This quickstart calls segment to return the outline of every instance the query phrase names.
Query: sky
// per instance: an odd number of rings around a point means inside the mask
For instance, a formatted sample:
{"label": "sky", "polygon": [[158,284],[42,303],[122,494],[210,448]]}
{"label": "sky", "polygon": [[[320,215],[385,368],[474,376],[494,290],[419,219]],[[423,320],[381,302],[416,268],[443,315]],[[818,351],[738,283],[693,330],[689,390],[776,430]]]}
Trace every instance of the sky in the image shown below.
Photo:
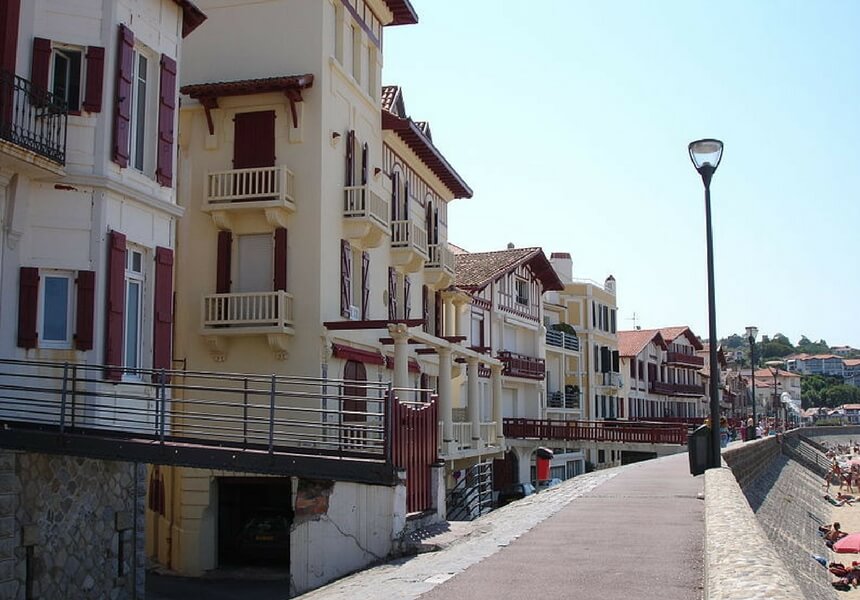
{"label": "sky", "polygon": [[575,277],[602,281],[611,273],[617,280],[620,329],[689,325],[701,337],[708,337],[707,278],[704,187],[687,154],[689,141],[712,137],[725,142],[724,156],[711,184],[717,332],[721,338],[755,324],[764,335],[785,334],[795,344],[802,335],[834,345],[860,346],[860,251],[858,247],[860,168],[850,166],[860,145],[860,2],[853,0],[804,1],[542,0],[411,0],[420,18],[417,25],[392,27],[385,30],[383,84],[402,86],[407,113],[415,120],[429,120],[434,143],[475,192],[471,199],[458,199],[449,204],[449,241],[471,251],[501,250],[510,244],[572,254]]}

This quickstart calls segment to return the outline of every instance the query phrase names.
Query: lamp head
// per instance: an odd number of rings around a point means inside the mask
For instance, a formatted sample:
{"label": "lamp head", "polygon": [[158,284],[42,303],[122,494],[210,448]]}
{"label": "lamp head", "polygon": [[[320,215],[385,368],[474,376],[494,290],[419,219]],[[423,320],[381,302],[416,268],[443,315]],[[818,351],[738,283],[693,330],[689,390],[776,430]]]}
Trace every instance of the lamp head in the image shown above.
{"label": "lamp head", "polygon": [[758,331],[757,327],[753,326],[747,326],[746,329],[747,336],[753,341],[755,341],[756,337],[757,337]]}
{"label": "lamp head", "polygon": [[701,176],[706,187],[709,187],[711,178],[720,163],[723,151],[723,142],[715,139],[702,139],[690,143],[688,146],[688,151],[694,166]]}

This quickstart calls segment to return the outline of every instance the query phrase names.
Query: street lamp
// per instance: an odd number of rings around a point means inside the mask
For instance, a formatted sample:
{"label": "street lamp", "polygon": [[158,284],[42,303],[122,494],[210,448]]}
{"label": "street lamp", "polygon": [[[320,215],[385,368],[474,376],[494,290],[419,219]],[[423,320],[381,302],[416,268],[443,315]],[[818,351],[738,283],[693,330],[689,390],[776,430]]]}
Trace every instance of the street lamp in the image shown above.
{"label": "street lamp", "polygon": [[773,377],[773,398],[772,403],[774,411],[774,425],[776,428],[776,422],[779,418],[780,408],[780,402],[777,388],[778,382],[779,367],[783,365],[782,361],[767,361],[766,365]]}
{"label": "street lamp", "polygon": [[719,370],[717,358],[717,346],[715,304],[713,246],[710,203],[710,184],[713,175],[719,165],[723,151],[723,143],[715,139],[702,139],[689,143],[688,150],[691,160],[702,179],[705,189],[708,291],[709,335],[710,395],[711,446],[711,468],[719,468],[721,464],[719,419]]}
{"label": "street lamp", "polygon": [[750,347],[751,382],[752,398],[752,407],[753,429],[747,433],[748,439],[755,439],[756,437],[757,424],[756,403],[755,372],[755,343],[758,331],[757,327],[753,326],[747,326],[746,331]]}

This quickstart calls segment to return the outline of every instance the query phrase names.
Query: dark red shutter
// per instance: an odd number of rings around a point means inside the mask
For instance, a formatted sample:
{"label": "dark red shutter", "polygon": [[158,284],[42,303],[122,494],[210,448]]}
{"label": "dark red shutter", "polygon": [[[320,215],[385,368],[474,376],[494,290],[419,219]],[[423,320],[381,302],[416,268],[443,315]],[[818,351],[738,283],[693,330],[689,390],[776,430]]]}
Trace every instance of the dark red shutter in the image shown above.
{"label": "dark red shutter", "polygon": [[361,184],[365,186],[368,182],[368,171],[369,149],[368,144],[365,142],[362,147],[361,179]]}
{"label": "dark red shutter", "polygon": [[[125,298],[126,235],[112,230],[109,235],[108,247],[105,343],[105,364],[118,367],[123,364],[123,338]],[[120,380],[122,373],[122,368],[108,368],[105,372],[105,379]]]}
{"label": "dark red shutter", "polygon": [[389,320],[394,321],[397,317],[397,273],[395,267],[388,267],[388,298]]}
{"label": "dark red shutter", "polygon": [[83,351],[91,350],[94,346],[94,320],[95,298],[95,271],[78,271],[76,282],[76,319],[74,340],[76,349]]}
{"label": "dark red shutter", "polygon": [[162,55],[160,67],[159,105],[156,179],[160,185],[166,187],[172,187],[174,154],[174,117],[176,98],[176,61],[166,55]]}
{"label": "dark red shutter", "polygon": [[392,174],[392,187],[391,210],[391,220],[394,221],[399,220],[400,200],[400,173],[396,171]]}
{"label": "dark red shutter", "polygon": [[274,232],[274,291],[287,291],[287,229],[283,228],[276,228]]}
{"label": "dark red shutter", "polygon": [[83,109],[90,112],[101,112],[102,106],[104,71],[104,63],[105,49],[101,47],[92,46],[87,48],[86,57],[86,72],[85,91],[83,105]]}
{"label": "dark red shutter", "polygon": [[441,292],[437,291],[435,294],[435,310],[434,321],[435,329],[434,334],[438,337],[442,337],[443,331],[443,302]]}
{"label": "dark red shutter", "polygon": [[409,276],[405,274],[404,279],[404,304],[403,315],[404,319],[408,319],[410,315],[411,307],[411,284]]}
{"label": "dark red shutter", "polygon": [[115,109],[113,139],[113,162],[124,168],[128,166],[132,93],[134,33],[124,25],[120,24],[117,59]]}
{"label": "dark red shutter", "polygon": [[216,293],[221,294],[229,293],[231,289],[231,269],[232,247],[232,232],[222,230],[218,232],[217,252],[216,283]]}
{"label": "dark red shutter", "polygon": [[6,71],[12,74],[16,72],[16,64],[18,35],[20,15],[20,0],[5,0],[0,2],[0,70]]}
{"label": "dark red shutter", "polygon": [[429,306],[430,298],[429,300],[430,290],[429,286],[425,285],[422,288],[422,317],[424,322],[423,329],[426,333],[430,333],[429,329],[430,327],[430,316],[429,312],[430,308]]}
{"label": "dark red shutter", "polygon": [[367,320],[369,312],[369,296],[370,292],[369,283],[369,270],[370,257],[369,252],[365,251],[362,254],[362,299],[361,316],[362,320]]}
{"label": "dark red shutter", "polygon": [[341,240],[341,316],[349,318],[350,314],[351,296],[351,272],[352,254],[350,244],[348,240]]}
{"label": "dark red shutter", "polygon": [[153,340],[153,369],[163,369],[170,370],[172,366],[172,355],[171,351],[173,314],[173,274],[174,254],[172,249],[156,246],[155,257],[154,317]]}
{"label": "dark red shutter", "polygon": [[52,51],[51,40],[37,37],[33,41],[33,50],[31,67],[31,81],[34,86],[42,90],[49,90],[49,74]]}
{"label": "dark red shutter", "polygon": [[17,346],[28,349],[36,348],[38,336],[37,329],[38,299],[39,273],[37,268],[29,267],[20,267],[19,272],[18,332]]}
{"label": "dark red shutter", "polygon": [[234,150],[233,165],[235,169],[275,166],[275,152],[275,111],[258,111],[258,112],[237,113],[234,120]]}
{"label": "dark red shutter", "polygon": [[403,189],[403,212],[400,220],[409,220],[409,194],[410,192],[408,176],[405,179]]}
{"label": "dark red shutter", "polygon": [[350,130],[347,135],[346,146],[346,172],[345,185],[350,186],[354,185],[354,165],[355,143],[355,134],[354,130]]}

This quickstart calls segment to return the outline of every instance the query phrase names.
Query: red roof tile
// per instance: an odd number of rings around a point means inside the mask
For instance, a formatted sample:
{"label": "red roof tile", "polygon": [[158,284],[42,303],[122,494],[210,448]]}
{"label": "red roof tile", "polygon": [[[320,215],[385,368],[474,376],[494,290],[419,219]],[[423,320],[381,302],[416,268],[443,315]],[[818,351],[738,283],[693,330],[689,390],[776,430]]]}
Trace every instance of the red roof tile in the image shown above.
{"label": "red roof tile", "polygon": [[281,91],[285,92],[292,91],[300,92],[304,89],[310,88],[313,84],[315,77],[311,74],[298,75],[253,79],[185,85],[180,88],[180,92],[196,99],[203,98],[215,98],[228,96],[245,95]]}
{"label": "red roof tile", "polygon": [[633,357],[638,355],[652,341],[660,347],[666,350],[666,344],[660,332],[655,330],[632,330],[630,331],[618,331],[618,347],[619,355],[623,357]]}
{"label": "red roof tile", "polygon": [[563,290],[564,287],[541,248],[518,248],[489,252],[455,254],[456,265],[455,270],[455,287],[471,290],[477,290],[482,289],[500,276],[512,270],[522,264],[526,264],[541,282],[545,291],[552,290]]}
{"label": "red roof tile", "polygon": [[845,366],[849,367],[860,366],[860,358],[853,358],[851,359],[844,359],[843,362]]}

